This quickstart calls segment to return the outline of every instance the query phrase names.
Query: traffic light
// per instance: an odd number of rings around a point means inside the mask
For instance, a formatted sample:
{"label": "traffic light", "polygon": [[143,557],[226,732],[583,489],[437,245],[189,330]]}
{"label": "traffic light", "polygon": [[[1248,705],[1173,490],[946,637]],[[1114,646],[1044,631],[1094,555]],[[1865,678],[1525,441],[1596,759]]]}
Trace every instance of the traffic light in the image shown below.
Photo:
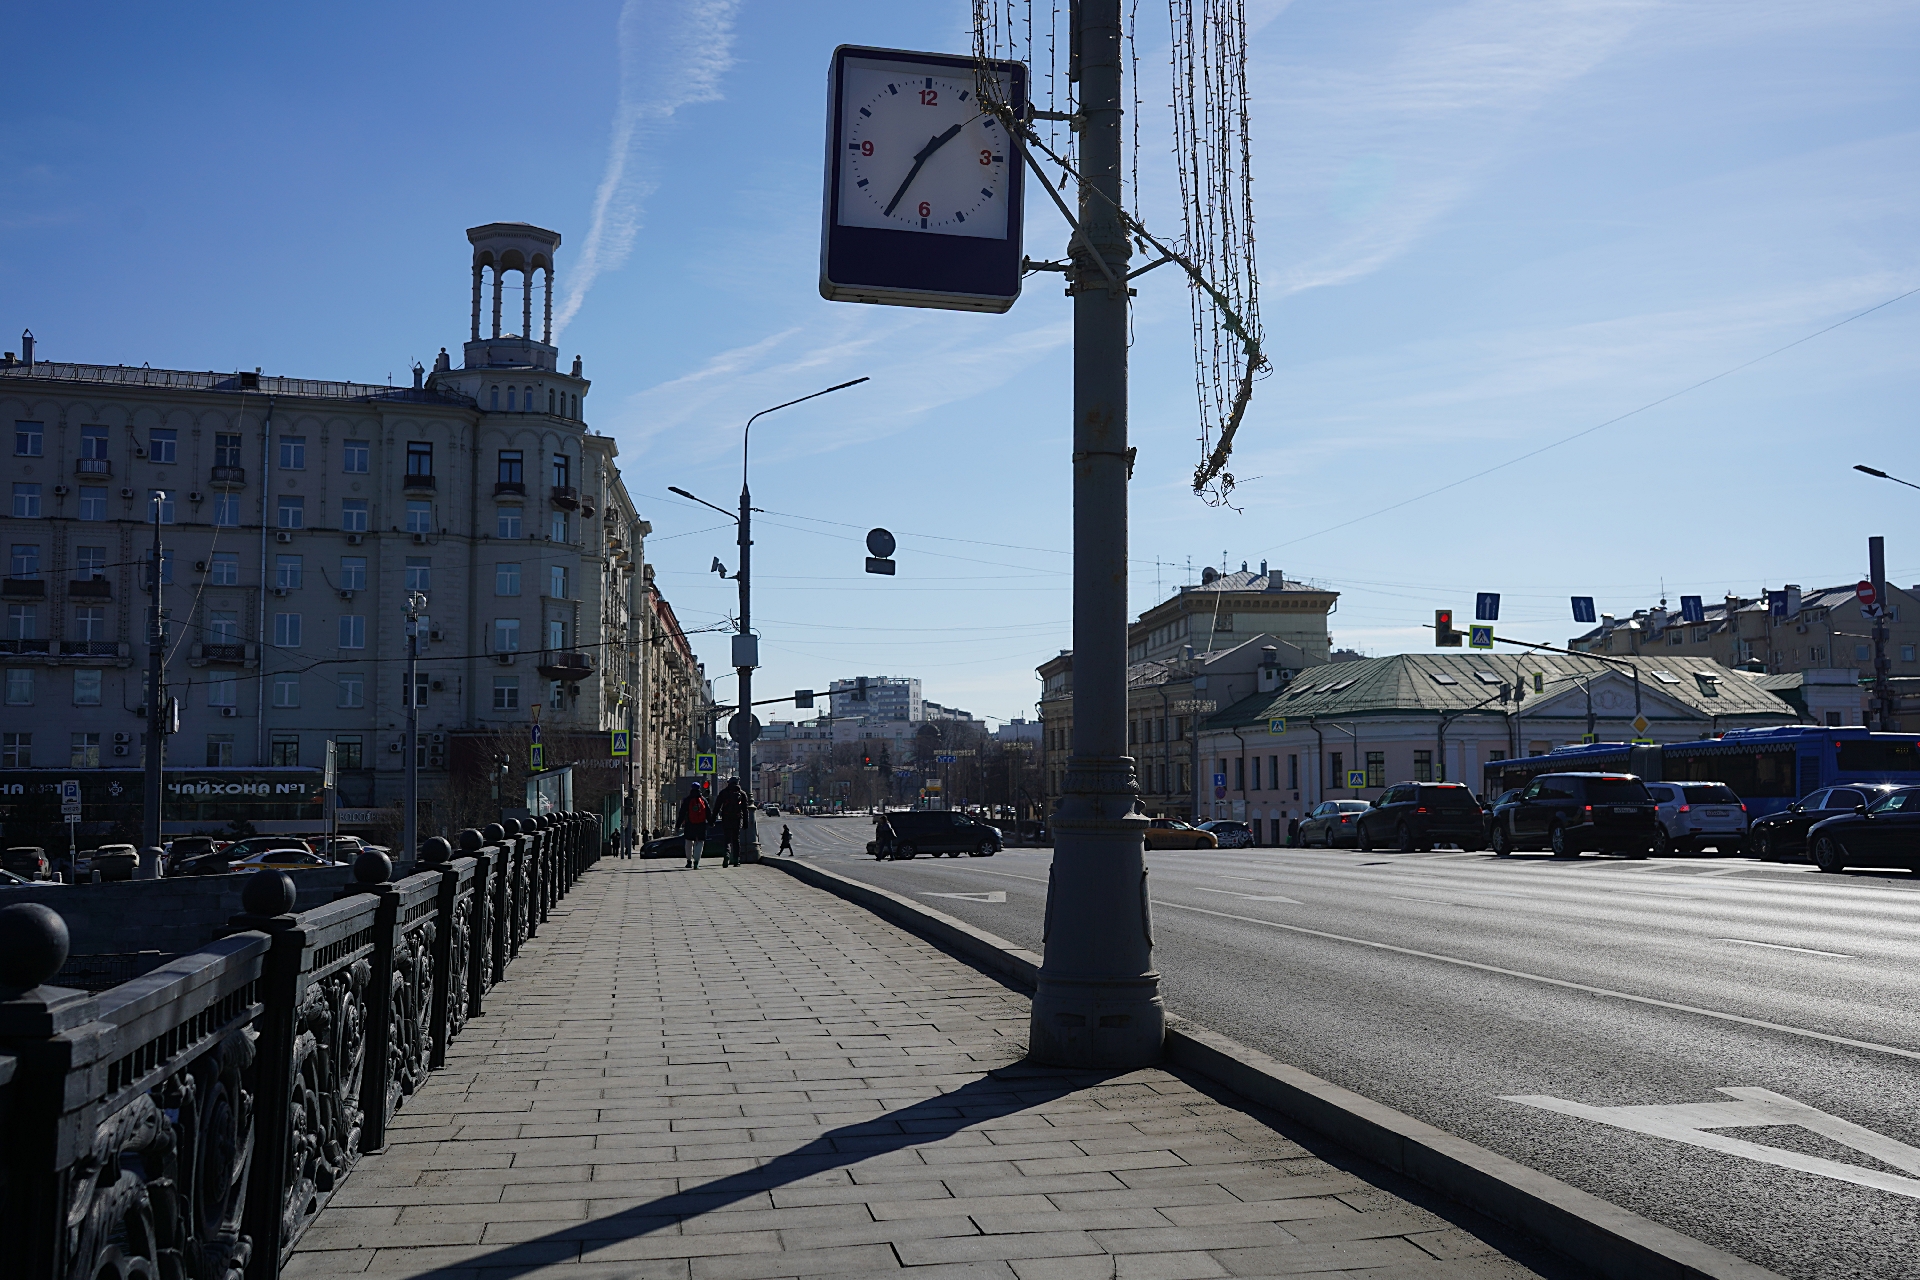
{"label": "traffic light", "polygon": [[1462,633],[1453,629],[1452,624],[1453,611],[1449,609],[1436,609],[1434,626],[1436,647],[1462,647],[1464,637]]}
{"label": "traffic light", "polygon": [[863,767],[868,768],[872,767],[872,757],[870,751],[863,750],[861,762]]}

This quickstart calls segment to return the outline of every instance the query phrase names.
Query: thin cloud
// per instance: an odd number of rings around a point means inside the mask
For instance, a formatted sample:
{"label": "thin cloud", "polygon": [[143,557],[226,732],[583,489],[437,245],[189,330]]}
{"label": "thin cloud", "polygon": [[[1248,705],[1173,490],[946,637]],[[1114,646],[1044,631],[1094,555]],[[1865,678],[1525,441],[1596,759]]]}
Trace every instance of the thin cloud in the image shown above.
{"label": "thin cloud", "polygon": [[620,69],[620,97],[613,120],[606,167],[596,193],[588,233],[555,324],[556,334],[572,320],[598,276],[624,265],[641,224],[645,202],[657,185],[644,179],[644,150],[682,107],[720,100],[719,80],[732,66],[733,21],[738,0],[625,0],[617,25]]}

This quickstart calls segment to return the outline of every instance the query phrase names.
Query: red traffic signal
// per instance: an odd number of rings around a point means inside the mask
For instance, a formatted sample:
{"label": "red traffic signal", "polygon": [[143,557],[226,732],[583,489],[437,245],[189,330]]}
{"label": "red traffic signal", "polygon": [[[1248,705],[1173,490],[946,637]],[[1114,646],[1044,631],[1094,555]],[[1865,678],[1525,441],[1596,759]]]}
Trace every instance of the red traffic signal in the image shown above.
{"label": "red traffic signal", "polygon": [[1449,609],[1436,609],[1434,626],[1436,647],[1462,647],[1464,636],[1461,632],[1454,630],[1452,624],[1453,611]]}

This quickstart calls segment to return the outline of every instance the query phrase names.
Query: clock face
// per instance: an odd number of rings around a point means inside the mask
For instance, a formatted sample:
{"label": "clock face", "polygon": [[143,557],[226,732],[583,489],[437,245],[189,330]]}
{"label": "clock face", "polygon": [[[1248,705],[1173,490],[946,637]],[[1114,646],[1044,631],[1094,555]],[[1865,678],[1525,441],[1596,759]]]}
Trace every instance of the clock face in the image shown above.
{"label": "clock face", "polygon": [[848,57],[843,74],[838,224],[983,239],[1007,239],[1009,170],[1018,159],[998,121],[979,110],[973,73]]}

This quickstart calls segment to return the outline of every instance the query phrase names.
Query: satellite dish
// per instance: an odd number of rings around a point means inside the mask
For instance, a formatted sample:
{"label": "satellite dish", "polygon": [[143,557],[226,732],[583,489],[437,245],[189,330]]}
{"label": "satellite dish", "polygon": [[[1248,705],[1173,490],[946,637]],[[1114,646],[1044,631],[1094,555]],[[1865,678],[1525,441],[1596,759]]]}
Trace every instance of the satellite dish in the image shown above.
{"label": "satellite dish", "polygon": [[884,528],[871,529],[866,538],[866,544],[870,554],[875,557],[883,559],[891,557],[897,545],[894,536]]}

